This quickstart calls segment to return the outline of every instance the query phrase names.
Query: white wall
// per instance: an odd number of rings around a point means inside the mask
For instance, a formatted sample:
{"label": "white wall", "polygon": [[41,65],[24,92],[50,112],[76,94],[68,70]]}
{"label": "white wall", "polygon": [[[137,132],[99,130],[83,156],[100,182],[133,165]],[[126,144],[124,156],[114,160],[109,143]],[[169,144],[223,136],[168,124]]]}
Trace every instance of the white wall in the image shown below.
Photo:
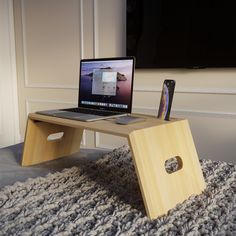
{"label": "white wall", "polygon": [[[78,62],[80,58],[93,57],[120,56],[125,55],[125,0],[40,0],[23,0],[15,2],[16,29],[17,40],[19,87],[21,110],[20,117],[22,135],[24,131],[27,113],[38,109],[77,104],[77,79]],[[136,70],[134,90],[133,111],[156,115],[159,103],[161,88],[164,79],[176,79],[176,91],[173,105],[172,116],[184,117],[189,120],[197,149],[200,157],[227,161],[236,163],[235,153],[236,147],[236,69],[201,69],[197,70],[185,69],[171,69],[167,70],[161,69],[151,70]],[[120,145],[126,141],[102,134],[87,132],[84,138],[84,144],[89,147],[107,147],[112,148]],[[56,50],[50,51],[48,45],[53,45],[60,44],[66,47],[70,45],[65,55]],[[39,57],[42,51],[55,59],[44,64],[43,59]],[[73,47],[75,53],[71,59],[68,53]],[[72,25],[76,33],[71,32],[64,34]],[[64,67],[59,67],[61,61],[64,57]],[[73,8],[71,13],[65,9]],[[59,71],[64,75],[57,77]],[[36,50],[35,41],[40,50]],[[43,30],[43,34],[39,32],[39,28]],[[35,72],[40,69],[40,75]],[[68,72],[69,67],[73,73]],[[53,24],[49,19],[54,19]],[[55,70],[50,70],[50,66]],[[56,38],[57,34],[61,36]]]}
{"label": "white wall", "polygon": [[11,0],[0,0],[0,147],[8,146],[19,142],[19,129],[18,110],[17,97],[16,74],[15,49],[14,33],[13,16],[13,9]]}

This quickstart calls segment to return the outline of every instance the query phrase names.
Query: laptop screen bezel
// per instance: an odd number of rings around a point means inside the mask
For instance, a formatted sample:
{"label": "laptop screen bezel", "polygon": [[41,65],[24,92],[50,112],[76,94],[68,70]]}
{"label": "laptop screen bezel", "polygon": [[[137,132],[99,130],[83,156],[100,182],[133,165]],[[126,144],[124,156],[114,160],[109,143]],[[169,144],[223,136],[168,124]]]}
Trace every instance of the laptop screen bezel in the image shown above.
{"label": "laptop screen bezel", "polygon": [[[78,107],[88,108],[93,109],[109,111],[114,111],[124,113],[131,113],[132,109],[133,91],[134,77],[135,61],[135,57],[129,56],[127,57],[120,57],[104,58],[86,59],[82,59],[80,62],[80,67],[79,82],[79,86],[78,103]],[[112,61],[118,61],[121,60],[132,60],[132,69],[131,84],[130,99],[130,103],[128,104],[128,108],[123,108],[109,107],[97,106],[85,104],[82,104],[81,101],[82,101],[81,96],[80,89],[81,89],[80,85],[81,79],[81,75],[82,63],[87,62]]]}

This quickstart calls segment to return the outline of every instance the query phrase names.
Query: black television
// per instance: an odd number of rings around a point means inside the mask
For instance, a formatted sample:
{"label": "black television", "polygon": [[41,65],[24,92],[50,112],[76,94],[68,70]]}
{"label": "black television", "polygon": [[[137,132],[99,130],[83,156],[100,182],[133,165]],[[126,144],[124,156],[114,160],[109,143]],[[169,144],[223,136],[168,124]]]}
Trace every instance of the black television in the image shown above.
{"label": "black television", "polygon": [[233,1],[203,0],[127,0],[126,11],[126,52],[127,56],[136,56],[136,68],[201,68],[236,67],[236,5]]}

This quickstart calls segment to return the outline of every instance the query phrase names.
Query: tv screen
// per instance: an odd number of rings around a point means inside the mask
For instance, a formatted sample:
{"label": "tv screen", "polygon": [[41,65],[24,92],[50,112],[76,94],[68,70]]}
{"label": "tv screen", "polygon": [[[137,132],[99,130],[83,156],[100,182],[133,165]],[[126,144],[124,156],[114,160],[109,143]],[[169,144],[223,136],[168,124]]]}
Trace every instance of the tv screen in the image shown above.
{"label": "tv screen", "polygon": [[180,0],[176,1],[172,0],[127,0],[127,14],[126,51],[128,56],[136,56],[136,68],[194,68],[217,67],[236,67],[236,17],[234,1],[202,0]]}

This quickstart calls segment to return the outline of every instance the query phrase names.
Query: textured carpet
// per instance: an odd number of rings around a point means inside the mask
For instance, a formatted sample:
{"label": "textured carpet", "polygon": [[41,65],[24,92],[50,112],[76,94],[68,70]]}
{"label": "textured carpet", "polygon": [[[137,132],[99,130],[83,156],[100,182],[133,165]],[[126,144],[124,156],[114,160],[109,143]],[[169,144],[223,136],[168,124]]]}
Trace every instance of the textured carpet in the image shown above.
{"label": "textured carpet", "polygon": [[150,220],[146,217],[133,165],[131,159],[131,155],[128,147],[124,146],[115,150],[96,161],[84,164],[79,167],[73,167],[47,176],[34,179],[29,179],[23,183],[18,182],[11,186],[7,186],[0,190],[0,235],[99,235],[221,235],[236,235],[236,166],[227,163],[208,160],[200,160],[207,185],[206,190],[200,195],[191,197],[183,203],[179,204],[166,215],[155,220]]}

